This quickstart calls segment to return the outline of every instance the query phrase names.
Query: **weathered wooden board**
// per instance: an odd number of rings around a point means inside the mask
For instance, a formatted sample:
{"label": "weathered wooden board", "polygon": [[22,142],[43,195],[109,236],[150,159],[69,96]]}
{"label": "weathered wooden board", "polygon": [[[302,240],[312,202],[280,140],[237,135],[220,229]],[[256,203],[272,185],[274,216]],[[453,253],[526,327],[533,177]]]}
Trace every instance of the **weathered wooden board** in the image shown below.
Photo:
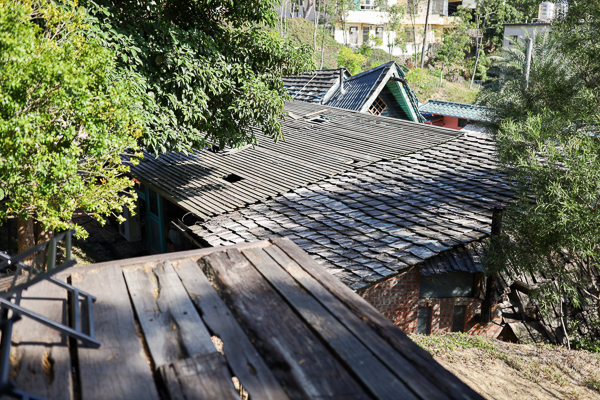
{"label": "weathered wooden board", "polygon": [[254,266],[276,289],[289,303],[295,310],[327,344],[337,355],[349,370],[353,372],[377,399],[396,399],[399,395],[408,400],[417,398],[391,371],[374,356],[352,332],[347,329],[313,297],[299,286],[290,275],[277,264],[264,250],[251,249],[241,252]]}
{"label": "weathered wooden board", "polygon": [[241,253],[233,248],[224,253],[215,253],[203,258],[201,264],[204,271],[231,307],[237,319],[250,337],[259,352],[284,386],[290,398],[299,399],[364,399],[371,398],[364,391],[303,322]]}
{"label": "weathered wooden board", "polygon": [[398,352],[409,361],[434,385],[445,392],[451,399],[482,399],[482,397],[435,361],[431,355],[413,342],[397,327],[389,320],[382,315],[364,299],[359,296],[320,266],[306,253],[290,240],[286,238],[270,239],[291,258],[295,260],[300,266],[340,300],[346,304],[356,315],[364,321],[390,344]]}
{"label": "weathered wooden board", "polygon": [[175,269],[192,300],[201,313],[202,319],[210,330],[223,341],[223,351],[232,371],[253,399],[284,400],[288,398],[283,390],[244,332],[230,312],[196,262],[190,260],[186,263],[175,265]]}
{"label": "weathered wooden board", "polygon": [[[67,341],[67,337],[57,331],[28,318],[24,318],[14,324],[12,340],[13,346],[13,358],[12,365],[16,374],[14,378],[17,388],[34,395],[54,400],[70,399],[72,390],[71,363]],[[40,314],[60,323],[67,324],[67,291],[60,287],[47,281],[42,281],[23,292],[22,307]]]}
{"label": "weathered wooden board", "polygon": [[211,340],[211,336],[199,316],[179,278],[168,261],[144,268],[124,269],[123,273],[146,341],[155,366],[159,367],[184,358],[213,353],[217,351]]}
{"label": "weathered wooden board", "polygon": [[160,371],[166,386],[169,393],[170,400],[183,399],[192,400],[239,400],[239,396],[234,387],[223,356],[219,352],[206,355],[193,357],[182,360],[176,361],[171,364],[160,367]]}
{"label": "weathered wooden board", "polygon": [[449,397],[433,385],[408,361],[353,313],[338,299],[311,276],[294,261],[287,256],[277,245],[263,250],[268,254],[301,285],[366,346],[403,382],[422,399],[446,399]]}
{"label": "weathered wooden board", "polygon": [[145,354],[139,333],[135,325],[133,311],[121,269],[115,265],[97,269],[87,269],[84,274],[76,271],[71,274],[72,284],[81,290],[95,296],[97,300],[93,305],[94,325],[97,339],[103,343],[99,349],[90,349],[79,346],[78,353],[82,397],[86,400],[99,399],[131,399],[150,400],[159,398],[153,378],[149,360]]}

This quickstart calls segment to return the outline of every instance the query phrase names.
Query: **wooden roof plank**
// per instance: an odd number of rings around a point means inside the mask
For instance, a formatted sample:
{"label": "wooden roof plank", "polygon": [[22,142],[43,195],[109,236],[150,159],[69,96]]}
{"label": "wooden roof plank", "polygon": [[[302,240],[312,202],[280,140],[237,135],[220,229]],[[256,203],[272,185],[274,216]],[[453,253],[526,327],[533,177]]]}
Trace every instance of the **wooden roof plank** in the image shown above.
{"label": "wooden roof plank", "polygon": [[199,316],[179,278],[168,260],[157,265],[144,268],[124,269],[124,276],[146,341],[155,365],[158,367],[172,363],[182,358],[213,353],[217,351],[211,340],[211,336]]}
{"label": "wooden roof plank", "polygon": [[289,307],[262,276],[238,250],[230,249],[225,253],[213,253],[204,258],[205,272],[213,276],[214,282],[220,288],[220,295],[224,296],[235,314],[238,321],[245,326],[247,331],[251,332],[257,349],[266,353],[262,356],[267,362],[274,363],[279,367],[272,369],[288,393],[294,393],[296,398],[327,398],[334,392],[338,398],[357,399],[366,399],[370,398],[358,384],[330,353],[314,334]]}
{"label": "wooden roof plank", "polygon": [[299,287],[292,277],[283,270],[265,251],[256,249],[249,249],[241,252],[288,302],[291,306],[304,320],[338,356],[349,370],[353,371],[354,373],[377,399],[396,399],[399,395],[408,400],[418,398],[405,385],[360,342],[356,336],[334,318],[317,300]]}
{"label": "wooden roof plank", "polygon": [[[304,270],[277,246],[273,246],[264,249],[282,269],[286,271],[325,308],[336,318],[380,360],[413,392],[422,399],[448,399],[446,395],[434,386],[417,371],[415,367],[406,360],[402,355],[397,352],[379,336],[369,328],[337,298]],[[396,397],[400,396],[404,397],[404,393],[397,392]],[[244,254],[251,250],[244,250]]]}
{"label": "wooden roof plank", "polygon": [[196,356],[175,361],[169,365],[165,365],[160,368],[160,372],[168,390],[170,399],[218,400],[240,400],[240,394],[236,391],[223,356],[217,352]]}
{"label": "wooden roof plank", "polygon": [[388,319],[382,315],[365,300],[361,297],[357,297],[353,291],[331,275],[290,240],[285,238],[270,239],[289,256],[295,260],[302,268],[316,279],[333,294],[347,305],[357,316],[365,321],[397,351],[414,365],[428,379],[452,399],[466,399],[480,400],[482,397],[435,361],[427,351],[417,346],[397,327]]}
{"label": "wooden roof plank", "polygon": [[[230,312],[196,262],[190,260],[182,264],[176,265],[175,269],[194,304],[201,311],[202,319],[210,330],[223,341],[223,349],[226,358],[233,372],[243,386],[253,398],[269,400],[284,400],[288,397],[283,390],[244,332]],[[198,262],[203,263],[202,258]]]}
{"label": "wooden roof plank", "polygon": [[[24,318],[13,326],[12,342],[14,347],[11,363],[14,375],[12,379],[17,387],[26,390],[29,394],[45,398],[60,400],[70,400],[70,390],[72,386],[71,365],[69,351],[62,333],[29,318]],[[20,306],[58,322],[66,322],[67,296],[66,290],[48,281],[43,281],[36,284],[24,293]],[[51,362],[52,368],[47,368]]]}
{"label": "wooden roof plank", "polygon": [[147,361],[135,322],[133,311],[121,269],[114,265],[107,267],[88,270],[84,273],[75,272],[71,276],[72,284],[81,290],[94,295],[97,299],[93,306],[95,333],[96,338],[103,344],[97,349],[79,347],[78,355],[82,397],[87,400],[116,399],[123,398],[145,400],[159,399],[150,366]]}

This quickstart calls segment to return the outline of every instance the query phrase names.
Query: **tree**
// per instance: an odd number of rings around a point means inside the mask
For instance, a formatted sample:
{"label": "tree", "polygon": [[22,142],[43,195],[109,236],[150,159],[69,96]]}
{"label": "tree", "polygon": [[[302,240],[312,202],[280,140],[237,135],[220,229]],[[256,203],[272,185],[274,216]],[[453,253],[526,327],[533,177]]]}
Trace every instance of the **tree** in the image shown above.
{"label": "tree", "polygon": [[[524,43],[517,43],[513,50],[505,49],[500,64],[503,82],[498,82],[494,93],[486,93],[483,102],[496,108],[495,117],[501,124],[495,132],[499,160],[513,185],[515,200],[508,206],[503,219],[503,235],[489,246],[488,268],[492,271],[504,271],[513,276],[529,273],[536,274],[540,279],[537,295],[544,306],[559,305],[569,301],[574,309],[594,303],[600,312],[599,262],[600,255],[600,143],[597,139],[600,116],[600,57],[597,51],[600,34],[600,4],[595,0],[569,1],[569,12],[564,20],[555,21],[552,34],[535,35],[529,87],[525,90],[524,61]],[[566,335],[568,322],[562,321]]]}
{"label": "tree", "polygon": [[415,59],[415,65],[416,63],[416,58],[418,46],[417,41],[417,22],[421,9],[420,4],[421,0],[408,0],[407,5],[407,9],[406,9],[412,29],[411,30],[411,34],[413,37],[413,43]]}
{"label": "tree", "polygon": [[[129,170],[120,158],[127,153],[135,156],[136,140],[142,133],[137,116],[138,100],[130,95],[131,87],[127,82],[113,79],[115,69],[114,56],[95,39],[86,37],[89,32],[85,23],[88,17],[73,1],[59,6],[49,0],[34,2],[0,1],[0,197],[3,201],[0,207],[0,220],[12,217],[19,217],[19,252],[34,246],[33,221],[37,222],[44,231],[64,230],[74,226],[71,220],[73,212],[79,208],[101,221],[114,210],[121,211],[124,205],[133,209],[135,194],[126,195],[133,182],[125,175]],[[85,230],[77,230],[78,236],[85,236]]]}
{"label": "tree", "polygon": [[405,11],[404,7],[397,5],[398,4],[389,5],[386,0],[377,0],[375,4],[379,9],[383,16],[383,22],[384,28],[387,38],[387,46],[391,61],[393,55],[394,47],[404,47],[405,43],[404,37],[401,31]]}
{"label": "tree", "polygon": [[428,21],[430,13],[430,8],[431,0],[427,0],[426,14],[424,30],[424,33],[422,47],[421,55],[420,68],[424,68],[424,63],[427,38],[428,30]]}
{"label": "tree", "polygon": [[359,53],[355,53],[351,48],[345,46],[339,49],[337,60],[339,66],[344,66],[352,75],[356,74],[360,72],[362,68],[362,64],[366,61],[366,57]]}
{"label": "tree", "polygon": [[335,0],[335,14],[338,21],[342,26],[344,41],[344,45],[348,45],[347,28],[347,19],[350,11],[354,10],[356,7],[354,0]]}
{"label": "tree", "polygon": [[289,95],[282,85],[282,76],[299,73],[313,67],[309,48],[295,46],[274,32],[265,30],[262,26],[274,26],[277,16],[271,0],[254,0],[251,6],[243,0],[186,0],[176,1],[100,0],[96,3],[89,1],[85,3],[95,18],[92,22],[94,38],[100,39],[105,47],[114,51],[117,55],[118,77],[130,81],[142,102],[140,109],[143,136],[140,140],[141,145],[152,151],[187,151],[214,143],[222,147],[254,142],[256,126],[264,134],[275,139],[281,139],[281,128],[277,119],[284,116],[283,101]]}
{"label": "tree", "polygon": [[442,35],[442,42],[436,52],[435,61],[440,62],[441,63],[440,74],[440,86],[442,85],[443,79],[443,74],[445,66],[456,63],[464,59],[465,53],[470,47],[470,37],[468,36],[465,24],[461,24],[460,19],[453,29]]}

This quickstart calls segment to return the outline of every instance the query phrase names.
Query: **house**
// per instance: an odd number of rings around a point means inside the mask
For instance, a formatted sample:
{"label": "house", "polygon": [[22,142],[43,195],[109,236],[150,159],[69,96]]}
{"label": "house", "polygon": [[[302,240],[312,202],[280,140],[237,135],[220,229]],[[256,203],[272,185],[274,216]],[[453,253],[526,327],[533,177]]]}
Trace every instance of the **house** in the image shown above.
{"label": "house", "polygon": [[533,37],[536,32],[543,32],[547,30],[551,31],[552,27],[550,22],[533,22],[529,23],[507,23],[503,24],[504,28],[503,42],[503,46],[507,48],[509,47],[519,39],[523,40],[527,37]]}
{"label": "house", "polygon": [[[511,200],[510,191],[494,161],[494,142],[485,134],[453,130],[303,102],[286,103],[291,118],[282,123],[286,141],[278,144],[263,139],[257,147],[230,154],[196,152],[187,156],[163,155],[157,159],[149,157],[131,172],[155,197],[179,207],[184,216],[174,223],[180,233],[198,245],[217,247],[281,236],[289,237],[335,277],[362,296],[406,332],[469,331],[497,335],[502,327],[480,320],[486,291],[481,261],[481,244],[490,234],[494,206]],[[147,237],[160,241],[160,231],[152,231]]]}
{"label": "house", "polygon": [[393,61],[386,63],[351,77],[347,69],[314,71],[309,74],[284,78],[284,87],[288,89],[293,99],[366,113],[402,119],[415,122],[423,122],[424,118],[420,115],[418,107],[418,99],[409,86],[402,67]]}
{"label": "house", "polygon": [[[382,44],[374,47],[389,52],[388,44],[396,40],[396,33],[388,31],[388,18],[387,14],[378,9],[374,0],[356,0],[354,9],[347,13],[345,30],[341,22],[335,22],[333,28],[333,36],[337,42],[359,48],[364,42],[368,42],[371,36],[380,39]],[[475,0],[432,0],[430,6],[427,43],[430,45],[441,42],[441,37],[444,30],[454,29],[457,17],[453,16],[458,6],[475,7]],[[406,49],[395,46],[393,50],[393,56],[411,55],[422,51],[420,45],[423,41],[422,34],[424,30],[428,2],[419,1],[417,14],[414,18],[406,12],[402,22],[405,29],[403,33],[407,42]],[[313,21],[315,17],[313,0],[299,0],[292,9],[285,7],[275,7],[281,17],[303,17]],[[398,4],[408,11],[410,0],[388,0],[389,5]],[[417,42],[415,48],[413,30],[413,20],[417,35]]]}
{"label": "house", "polygon": [[273,400],[302,399],[457,399],[479,400],[483,398],[436,362],[431,355],[417,345],[365,301],[327,273],[288,238],[275,240],[149,256],[69,268],[60,273],[55,282],[41,281],[25,291],[20,303],[25,308],[55,321],[66,321],[69,313],[73,316],[73,303],[62,285],[66,282],[76,285],[81,294],[96,296],[83,304],[92,309],[93,337],[100,342],[100,348],[91,348],[31,318],[14,321],[12,336],[13,352],[6,352],[6,379],[14,381],[18,398],[158,400],[168,398],[236,400],[242,398]]}
{"label": "house", "polygon": [[530,21],[532,22],[525,21],[525,23],[509,23],[503,24],[504,28],[503,46],[507,48],[509,47],[520,39],[524,39],[527,37],[533,37],[536,33],[540,33],[552,30],[551,22],[556,18],[561,18],[565,16],[568,10],[568,4],[565,2],[559,2],[555,4],[551,2],[546,1],[539,4],[538,9],[538,17],[536,22]]}
{"label": "house", "polygon": [[459,130],[464,128],[469,124],[475,122],[492,122],[490,110],[486,107],[481,106],[436,100],[430,100],[418,108],[420,112],[426,120],[427,124],[446,127]]}

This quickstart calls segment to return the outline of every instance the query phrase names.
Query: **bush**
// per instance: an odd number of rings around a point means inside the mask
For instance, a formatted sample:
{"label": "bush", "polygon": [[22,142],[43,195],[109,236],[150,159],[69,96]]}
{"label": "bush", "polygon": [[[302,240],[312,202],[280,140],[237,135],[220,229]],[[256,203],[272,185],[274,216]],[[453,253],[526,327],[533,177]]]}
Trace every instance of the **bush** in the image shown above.
{"label": "bush", "polygon": [[366,61],[366,57],[361,54],[355,52],[348,47],[343,47],[339,50],[337,58],[339,66],[345,66],[352,75],[356,74],[360,72],[362,68],[362,64]]}

